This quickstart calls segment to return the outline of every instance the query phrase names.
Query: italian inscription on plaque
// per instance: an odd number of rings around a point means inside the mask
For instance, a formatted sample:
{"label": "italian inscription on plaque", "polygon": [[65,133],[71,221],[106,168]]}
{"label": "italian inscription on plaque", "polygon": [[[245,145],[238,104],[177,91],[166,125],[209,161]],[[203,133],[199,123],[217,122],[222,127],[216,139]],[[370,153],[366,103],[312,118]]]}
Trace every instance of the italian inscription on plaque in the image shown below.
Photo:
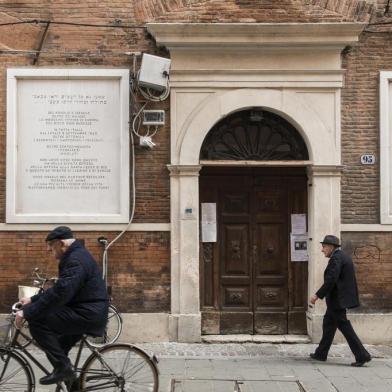
{"label": "italian inscription on plaque", "polygon": [[[121,98],[121,81],[125,71],[120,78],[86,78],[78,77],[66,79],[24,78],[16,79],[15,103],[13,135],[12,151],[14,160],[6,164],[14,165],[13,172],[14,183],[12,199],[7,198],[7,204],[14,205],[12,210],[7,209],[7,221],[24,222],[126,222],[128,218],[129,200],[128,182],[129,176],[129,152],[127,127],[128,115]],[[124,193],[128,196],[124,200]]]}

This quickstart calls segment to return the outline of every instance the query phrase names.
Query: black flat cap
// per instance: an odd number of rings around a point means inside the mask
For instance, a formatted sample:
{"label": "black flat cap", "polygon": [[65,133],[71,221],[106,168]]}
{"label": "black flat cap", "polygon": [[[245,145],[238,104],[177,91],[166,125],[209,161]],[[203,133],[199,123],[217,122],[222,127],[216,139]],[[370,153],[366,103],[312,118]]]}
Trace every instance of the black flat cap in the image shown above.
{"label": "black flat cap", "polygon": [[319,243],[324,244],[328,244],[333,245],[337,247],[341,247],[339,238],[333,235],[327,235],[323,238],[325,239],[321,242]]}
{"label": "black flat cap", "polygon": [[57,227],[50,232],[49,233],[46,238],[46,241],[51,241],[57,239],[70,239],[74,238],[73,235],[73,234],[70,228],[66,226],[61,226]]}

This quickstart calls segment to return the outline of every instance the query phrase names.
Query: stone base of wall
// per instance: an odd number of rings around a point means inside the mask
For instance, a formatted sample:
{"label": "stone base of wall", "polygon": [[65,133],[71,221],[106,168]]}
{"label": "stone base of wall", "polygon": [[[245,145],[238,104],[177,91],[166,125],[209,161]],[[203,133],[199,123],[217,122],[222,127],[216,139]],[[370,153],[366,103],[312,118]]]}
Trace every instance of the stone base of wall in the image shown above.
{"label": "stone base of wall", "polygon": [[[381,313],[354,313],[352,314],[348,314],[348,318],[351,322],[354,329],[363,343],[368,344],[379,344],[384,345],[392,343],[392,313],[383,314]],[[322,335],[322,327],[323,315],[318,315],[307,313],[308,333],[313,343],[319,343]],[[338,330],[333,343],[345,343],[346,341],[342,334]]]}
{"label": "stone base of wall", "polygon": [[[127,313],[122,314],[123,320],[123,330],[118,342],[131,343],[176,341],[183,342],[201,342],[200,329],[196,328],[200,325],[200,318],[195,317],[198,315],[173,315],[166,313]],[[374,314],[349,314],[348,318],[350,319],[355,330],[364,344],[392,344],[392,314],[372,313]],[[317,315],[308,313],[307,317],[308,325],[308,334],[311,339],[312,343],[317,343],[321,340],[323,315]],[[344,343],[345,339],[338,330],[334,342],[335,343]],[[0,313],[0,325],[4,324],[7,315]],[[184,334],[187,329],[190,332],[185,336]],[[186,329],[183,324],[188,324]]]}
{"label": "stone base of wall", "polygon": [[126,313],[122,314],[123,322],[123,328],[118,342],[130,343],[153,342],[165,342],[170,341],[169,326],[169,314],[165,313]]}

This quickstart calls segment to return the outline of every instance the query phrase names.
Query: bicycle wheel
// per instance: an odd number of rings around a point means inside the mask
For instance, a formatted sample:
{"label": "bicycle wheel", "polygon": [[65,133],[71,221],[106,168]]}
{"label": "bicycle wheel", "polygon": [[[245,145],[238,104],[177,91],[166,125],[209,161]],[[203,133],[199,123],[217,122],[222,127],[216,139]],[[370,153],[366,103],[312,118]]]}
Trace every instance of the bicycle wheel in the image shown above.
{"label": "bicycle wheel", "polygon": [[108,315],[108,319],[103,336],[97,337],[88,336],[87,340],[92,346],[97,347],[101,347],[107,344],[112,344],[116,342],[121,333],[122,329],[122,320],[121,316],[117,310],[113,305],[109,305]]}
{"label": "bicycle wheel", "polygon": [[0,392],[13,392],[17,391],[30,392],[35,390],[34,376],[30,366],[22,356],[12,351],[0,348]]}
{"label": "bicycle wheel", "polygon": [[136,347],[125,344],[116,344],[101,348],[98,352],[91,355],[84,364],[80,376],[80,386],[83,391],[102,390],[111,391],[158,392],[158,371],[155,358],[151,358],[142,350]]}

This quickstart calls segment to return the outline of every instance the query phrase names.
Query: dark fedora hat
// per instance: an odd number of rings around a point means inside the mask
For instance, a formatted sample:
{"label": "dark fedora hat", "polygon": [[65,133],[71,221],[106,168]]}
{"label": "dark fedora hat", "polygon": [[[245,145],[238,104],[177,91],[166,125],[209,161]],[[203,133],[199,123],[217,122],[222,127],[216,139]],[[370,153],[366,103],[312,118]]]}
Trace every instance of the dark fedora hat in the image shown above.
{"label": "dark fedora hat", "polygon": [[321,242],[319,243],[324,244],[326,244],[333,245],[337,247],[341,247],[339,238],[333,235],[327,235],[323,238],[325,239]]}
{"label": "dark fedora hat", "polygon": [[57,239],[70,239],[74,238],[73,235],[73,234],[70,228],[66,226],[60,226],[55,228],[50,232],[49,232],[46,238],[46,241],[51,241]]}

